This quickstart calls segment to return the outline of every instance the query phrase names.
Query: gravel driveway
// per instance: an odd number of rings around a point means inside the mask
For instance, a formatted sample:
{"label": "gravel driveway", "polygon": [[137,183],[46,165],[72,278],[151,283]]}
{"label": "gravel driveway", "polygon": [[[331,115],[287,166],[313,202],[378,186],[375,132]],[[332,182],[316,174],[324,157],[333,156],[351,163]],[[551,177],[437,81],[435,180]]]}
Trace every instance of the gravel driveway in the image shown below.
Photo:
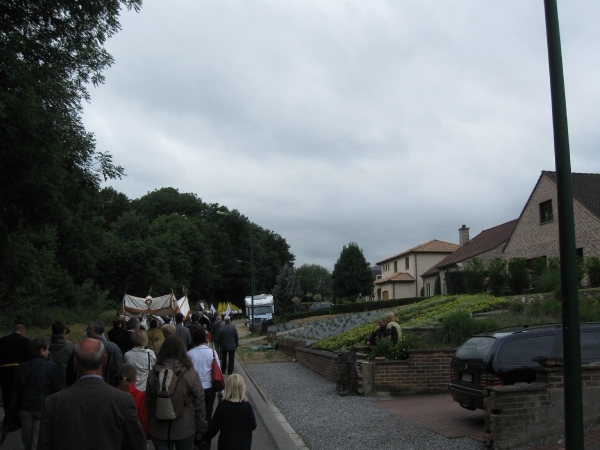
{"label": "gravel driveway", "polygon": [[262,386],[289,423],[302,438],[311,450],[362,450],[369,448],[380,450],[393,449],[434,449],[455,450],[484,449],[483,444],[468,438],[451,439],[417,426],[406,420],[376,406],[369,397],[352,396],[342,397],[336,394],[334,383],[320,376],[298,363],[281,363],[279,364],[249,364],[244,366]]}

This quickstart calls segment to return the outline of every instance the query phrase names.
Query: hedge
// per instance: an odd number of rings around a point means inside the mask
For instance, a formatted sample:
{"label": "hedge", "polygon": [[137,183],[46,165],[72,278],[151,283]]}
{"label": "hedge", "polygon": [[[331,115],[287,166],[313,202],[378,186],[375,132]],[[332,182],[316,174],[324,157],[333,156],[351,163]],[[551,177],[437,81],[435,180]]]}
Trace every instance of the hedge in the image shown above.
{"label": "hedge", "polygon": [[383,309],[406,305],[425,300],[421,297],[413,297],[415,298],[410,298],[387,300],[368,302],[358,302],[346,304],[333,305],[331,309],[332,314],[342,313],[361,312]]}

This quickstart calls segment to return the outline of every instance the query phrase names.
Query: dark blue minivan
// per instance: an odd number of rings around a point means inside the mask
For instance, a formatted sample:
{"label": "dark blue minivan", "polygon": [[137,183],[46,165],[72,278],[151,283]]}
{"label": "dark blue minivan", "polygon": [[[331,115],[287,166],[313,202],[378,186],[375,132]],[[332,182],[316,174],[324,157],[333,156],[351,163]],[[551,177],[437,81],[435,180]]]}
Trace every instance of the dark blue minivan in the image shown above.
{"label": "dark blue minivan", "polygon": [[[562,325],[554,324],[507,329],[485,333],[471,337],[459,347],[451,362],[451,380],[449,390],[454,400],[467,409],[483,409],[483,387],[510,385],[520,382],[530,383],[535,381],[535,368],[540,366],[532,359],[540,356],[563,357],[562,340]],[[600,323],[581,323],[581,338],[582,364],[600,361]]]}

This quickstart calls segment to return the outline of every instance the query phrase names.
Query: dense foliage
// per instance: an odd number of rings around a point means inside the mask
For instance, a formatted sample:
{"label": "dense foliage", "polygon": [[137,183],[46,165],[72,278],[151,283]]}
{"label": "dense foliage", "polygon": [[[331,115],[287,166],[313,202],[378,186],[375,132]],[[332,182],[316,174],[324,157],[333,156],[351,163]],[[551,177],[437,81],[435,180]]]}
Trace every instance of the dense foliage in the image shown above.
{"label": "dense foliage", "polygon": [[600,257],[587,257],[584,264],[586,274],[587,274],[590,287],[600,287]]}
{"label": "dense foliage", "polygon": [[[468,314],[489,311],[507,306],[509,302],[503,298],[496,298],[486,294],[479,294],[475,295],[447,296],[430,297],[422,301],[405,306],[395,310],[396,320],[402,327],[411,326],[439,325],[445,317],[458,311],[462,311]],[[376,319],[372,319],[344,333],[328,337],[312,345],[315,348],[334,351],[340,349],[362,344],[368,336],[375,329]]]}
{"label": "dense foliage", "polygon": [[348,299],[355,302],[360,296],[368,296],[372,295],[374,286],[372,273],[369,264],[366,260],[362,250],[357,243],[351,242],[346,246],[344,246],[338,259],[334,266],[332,277],[332,284],[333,294],[336,299]]}
{"label": "dense foliage", "polygon": [[121,28],[118,19],[121,8],[139,10],[142,0],[110,0],[79,2],[58,0],[51,2],[3,2],[0,11],[0,216],[0,306],[3,310],[0,327],[5,328],[16,322],[45,325],[55,317],[54,307],[65,307],[82,314],[89,309],[96,311],[119,304],[125,290],[133,295],[162,294],[175,290],[180,295],[182,286],[189,287],[191,300],[228,300],[239,303],[250,290],[250,266],[237,260],[249,261],[250,245],[249,236],[252,229],[257,290],[270,290],[281,267],[295,260],[285,240],[278,234],[262,229],[234,210],[227,216],[218,216],[217,211],[229,212],[221,205],[204,203],[193,194],[182,194],[172,188],[159,189],[133,201],[111,188],[101,189],[101,183],[124,175],[124,169],[113,164],[110,154],[96,152],[93,135],[84,130],[81,118],[81,102],[89,100],[87,86],[102,83],[102,71],[114,62],[102,45]]}
{"label": "dense foliage", "polygon": [[302,296],[302,292],[299,280],[292,265],[285,264],[277,275],[275,284],[272,290],[272,293],[276,307],[276,314],[280,314],[294,310],[296,306],[294,300],[297,301],[300,296]]}
{"label": "dense foliage", "polygon": [[[317,264],[304,264],[296,269],[296,276],[299,278],[304,298],[308,301],[312,300],[317,301],[330,297],[332,293],[332,281],[331,274],[328,269]],[[321,296],[316,298],[313,298],[316,296]]]}

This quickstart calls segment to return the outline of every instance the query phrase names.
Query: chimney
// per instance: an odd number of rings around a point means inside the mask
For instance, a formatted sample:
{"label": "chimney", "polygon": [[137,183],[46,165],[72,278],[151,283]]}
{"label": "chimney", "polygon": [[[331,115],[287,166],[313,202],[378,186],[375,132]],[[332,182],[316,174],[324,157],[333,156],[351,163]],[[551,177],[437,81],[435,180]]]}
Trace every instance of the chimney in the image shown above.
{"label": "chimney", "polygon": [[461,248],[469,242],[469,228],[468,228],[463,224],[461,228],[459,230],[459,244]]}

